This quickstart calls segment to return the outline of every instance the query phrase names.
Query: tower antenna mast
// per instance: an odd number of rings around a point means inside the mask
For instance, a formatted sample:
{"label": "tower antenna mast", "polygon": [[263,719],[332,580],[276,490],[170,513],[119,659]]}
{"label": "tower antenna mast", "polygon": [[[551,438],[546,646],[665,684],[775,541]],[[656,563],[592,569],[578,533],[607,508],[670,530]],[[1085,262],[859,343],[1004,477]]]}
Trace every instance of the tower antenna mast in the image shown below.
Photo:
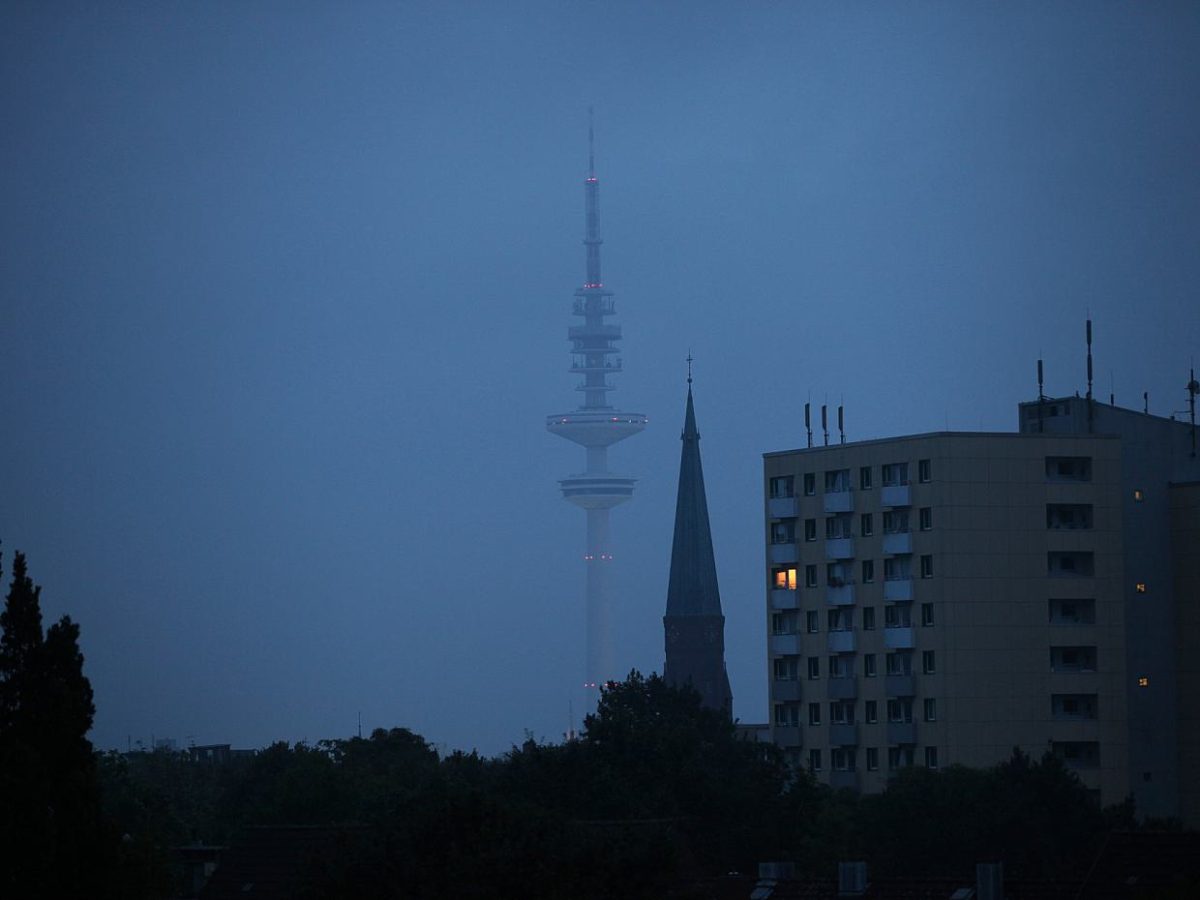
{"label": "tower antenna mast", "polygon": [[608,394],[616,388],[608,379],[623,369],[619,353],[620,326],[604,321],[616,313],[612,292],[604,287],[601,271],[599,224],[599,183],[595,166],[593,111],[589,106],[588,141],[588,171],[584,181],[585,207],[585,282],[574,294],[573,312],[583,323],[569,327],[567,337],[571,344],[572,364],[569,371],[582,377],[576,389],[583,396],[582,402],[574,411],[547,416],[547,430],[585,447],[584,472],[559,480],[564,499],[584,509],[587,523],[585,559],[586,579],[587,638],[584,687],[595,690],[617,676],[611,633],[610,571],[613,559],[609,531],[610,509],[632,498],[636,478],[609,472],[607,455],[609,446],[640,432],[648,424],[646,415],[619,411],[609,403]]}

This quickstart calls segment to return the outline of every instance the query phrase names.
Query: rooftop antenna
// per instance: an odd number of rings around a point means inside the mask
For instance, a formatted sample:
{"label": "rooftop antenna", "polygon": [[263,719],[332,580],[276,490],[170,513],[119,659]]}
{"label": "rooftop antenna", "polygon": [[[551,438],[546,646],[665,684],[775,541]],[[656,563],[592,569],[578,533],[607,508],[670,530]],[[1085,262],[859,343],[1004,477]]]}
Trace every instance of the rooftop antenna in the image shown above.
{"label": "rooftop antenna", "polygon": [[361,710],[357,714],[357,734],[359,739],[362,740],[362,731]]}
{"label": "rooftop antenna", "polygon": [[1043,409],[1045,397],[1044,392],[1043,361],[1040,357],[1037,362],[1038,398],[1037,416],[1039,433],[1044,432]]}
{"label": "rooftop antenna", "polygon": [[1191,425],[1191,455],[1194,459],[1197,454],[1196,445],[1197,441],[1196,430],[1196,398],[1198,393],[1200,393],[1200,383],[1196,379],[1193,367],[1190,371],[1190,378],[1187,388],[1189,396],[1189,405]]}
{"label": "rooftop antenna", "polygon": [[1088,433],[1093,432],[1093,419],[1094,415],[1093,404],[1093,369],[1092,346],[1092,321],[1089,314],[1086,324],[1087,364],[1087,411]]}
{"label": "rooftop antenna", "polygon": [[846,442],[844,428],[844,409],[843,405],[838,405],[838,428],[840,436],[840,443],[843,444]]}
{"label": "rooftop antenna", "polygon": [[828,423],[827,412],[827,404],[822,404],[821,409],[821,415],[822,427],[824,438],[824,445],[828,447],[829,441]]}
{"label": "rooftop antenna", "polygon": [[1110,406],[1115,406],[1115,398],[1114,375],[1112,370],[1110,368]]}
{"label": "rooftop antenna", "polygon": [[813,445],[813,434],[811,424],[811,402],[806,402],[804,407],[805,415],[805,423],[807,434],[807,447],[811,449]]}
{"label": "rooftop antenna", "polygon": [[1144,408],[1144,413],[1148,415],[1148,392],[1143,392]]}
{"label": "rooftop antenna", "polygon": [[687,382],[689,386],[693,383],[692,366],[694,359],[691,353],[691,349],[689,347],[689,354],[686,360],[688,368]]}

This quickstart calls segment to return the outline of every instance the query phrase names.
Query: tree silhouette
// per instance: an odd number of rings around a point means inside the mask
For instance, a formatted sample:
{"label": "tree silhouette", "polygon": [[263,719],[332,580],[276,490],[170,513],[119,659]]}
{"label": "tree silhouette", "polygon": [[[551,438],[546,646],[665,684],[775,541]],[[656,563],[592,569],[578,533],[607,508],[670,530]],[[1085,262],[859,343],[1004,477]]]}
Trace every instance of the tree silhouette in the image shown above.
{"label": "tree silhouette", "polygon": [[83,673],[83,658],[78,645],[79,627],[65,616],[43,635],[39,588],[28,575],[25,557],[19,552],[14,556],[12,579],[0,622],[0,793],[0,844],[9,860],[0,869],[0,895],[30,898],[96,896],[96,886],[103,883],[108,858],[101,820],[94,755],[87,737],[94,713],[92,688]]}

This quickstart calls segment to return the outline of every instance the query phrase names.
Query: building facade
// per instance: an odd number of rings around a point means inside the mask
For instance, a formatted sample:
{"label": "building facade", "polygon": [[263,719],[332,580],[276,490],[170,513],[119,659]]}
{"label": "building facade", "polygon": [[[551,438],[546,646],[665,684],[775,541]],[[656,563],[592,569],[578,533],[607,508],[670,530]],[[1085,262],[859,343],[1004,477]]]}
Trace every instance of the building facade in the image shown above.
{"label": "building facade", "polygon": [[1048,750],[1065,761],[1105,805],[1134,794],[1141,814],[1195,816],[1182,807],[1181,755],[1196,732],[1182,720],[1179,663],[1200,648],[1197,632],[1183,633],[1174,623],[1196,607],[1196,595],[1176,597],[1195,581],[1195,549],[1171,550],[1196,523],[1196,493],[1175,487],[1197,463],[1186,451],[1187,425],[1069,398],[1021,406],[1017,433],[934,433],[765,454],[764,458],[768,655],[772,736],[795,763],[809,767],[831,785],[880,790],[901,766],[992,765],[1007,758],[1015,746],[1037,758]]}

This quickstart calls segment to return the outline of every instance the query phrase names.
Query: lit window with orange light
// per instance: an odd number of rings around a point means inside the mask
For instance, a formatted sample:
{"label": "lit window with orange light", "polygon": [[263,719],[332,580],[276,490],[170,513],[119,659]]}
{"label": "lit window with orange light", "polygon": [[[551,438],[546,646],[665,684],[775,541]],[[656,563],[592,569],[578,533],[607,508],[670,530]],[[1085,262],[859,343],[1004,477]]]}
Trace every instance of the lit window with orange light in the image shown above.
{"label": "lit window with orange light", "polygon": [[1135,587],[1136,593],[1143,594],[1147,592],[1147,587],[1146,583],[1136,583]]}
{"label": "lit window with orange light", "polygon": [[1149,678],[1144,676],[1138,678],[1138,687],[1148,687],[1149,683]]}
{"label": "lit window with orange light", "polygon": [[1134,489],[1134,499],[1136,502],[1140,502],[1144,501],[1144,493],[1142,489]]}
{"label": "lit window with orange light", "polygon": [[780,589],[795,590],[797,586],[797,568],[788,568],[775,571],[775,585],[776,589]]}

